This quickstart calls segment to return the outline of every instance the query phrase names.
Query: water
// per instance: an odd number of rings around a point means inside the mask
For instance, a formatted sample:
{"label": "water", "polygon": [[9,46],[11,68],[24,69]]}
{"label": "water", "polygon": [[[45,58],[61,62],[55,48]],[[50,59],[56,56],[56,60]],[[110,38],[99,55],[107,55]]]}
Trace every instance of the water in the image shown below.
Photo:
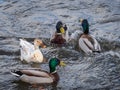
{"label": "water", "polygon": [[[14,77],[9,73],[10,69],[20,68],[37,67],[41,67],[49,71],[47,64],[35,65],[28,64],[20,62],[19,42],[19,38],[24,38],[33,43],[33,38],[41,38],[49,46],[46,48],[41,50],[48,60],[49,59],[54,56],[58,57],[66,62],[67,66],[63,68],[58,68],[58,72],[60,76],[60,80],[56,88],[59,90],[120,90],[120,9],[119,11],[120,5],[120,1],[118,0],[80,0],[0,0],[0,90],[38,90],[39,88],[32,87],[31,85],[21,82],[18,78]],[[80,25],[77,21],[81,18],[87,18],[90,24],[90,33],[94,35],[100,43],[102,47],[102,53],[94,55],[88,56],[77,50],[73,48],[73,49],[68,46],[64,48],[51,48],[48,42],[52,32],[54,33],[56,21],[60,20],[66,23],[70,34],[76,30],[80,30]],[[50,90],[53,88],[50,86],[44,86],[45,89]]]}

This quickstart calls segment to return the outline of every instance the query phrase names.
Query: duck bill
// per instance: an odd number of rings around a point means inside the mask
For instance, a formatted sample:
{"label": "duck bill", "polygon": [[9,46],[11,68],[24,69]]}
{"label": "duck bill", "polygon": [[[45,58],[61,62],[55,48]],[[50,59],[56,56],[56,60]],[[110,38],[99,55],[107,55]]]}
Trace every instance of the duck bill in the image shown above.
{"label": "duck bill", "polygon": [[82,23],[83,19],[80,19],[79,22]]}
{"label": "duck bill", "polygon": [[64,28],[62,27],[61,26],[60,30],[63,35],[65,32]]}
{"label": "duck bill", "polygon": [[60,61],[60,66],[65,66],[67,65],[63,62],[65,61]]}
{"label": "duck bill", "polygon": [[43,42],[41,45],[42,48],[46,48],[47,47]]}
{"label": "duck bill", "polygon": [[41,48],[46,48],[46,45],[45,45]]}

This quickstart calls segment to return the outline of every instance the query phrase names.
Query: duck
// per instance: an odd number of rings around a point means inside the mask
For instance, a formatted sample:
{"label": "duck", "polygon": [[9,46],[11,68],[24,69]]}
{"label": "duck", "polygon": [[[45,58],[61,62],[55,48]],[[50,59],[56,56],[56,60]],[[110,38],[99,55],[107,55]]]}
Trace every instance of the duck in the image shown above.
{"label": "duck", "polygon": [[61,60],[55,57],[56,58],[51,58],[49,61],[49,67],[50,71],[49,72],[40,68],[37,68],[33,69],[35,68],[31,69],[19,69],[15,70],[15,69],[10,71],[11,74],[19,78],[19,80],[20,80],[27,83],[35,85],[40,84],[56,84],[57,86],[57,84],[60,79],[60,78],[57,72],[56,68],[58,65],[61,66],[65,66],[66,64]]}
{"label": "duck", "polygon": [[95,38],[95,37],[89,34],[89,24],[87,19],[82,19],[80,20],[83,30],[83,32],[80,36],[79,41],[79,45],[80,49],[84,51],[86,54],[90,54],[91,53],[96,52],[100,53],[101,52],[101,48],[99,43],[98,42]]}
{"label": "duck", "polygon": [[34,38],[34,44],[31,43],[24,39],[20,39],[20,58],[22,62],[23,60],[27,62],[28,63],[32,62],[37,63],[41,63],[46,61],[46,60],[43,55],[39,48],[40,45],[42,48],[46,48],[46,46],[43,42],[42,40],[36,38],[35,40]]}
{"label": "duck", "polygon": [[77,42],[78,45],[77,45],[81,51],[82,50],[84,53],[88,54],[91,54],[96,52],[99,53],[101,52],[101,47],[97,40],[94,36],[89,34],[89,24],[87,19],[81,19],[80,22],[81,23],[83,32],[82,32],[79,30],[77,30],[71,34],[70,38],[70,42],[75,41],[73,43]]}
{"label": "duck", "polygon": [[69,36],[66,24],[65,25],[61,22],[63,21],[58,21],[56,25],[56,29],[55,33],[51,36],[50,43],[53,44],[62,45],[68,42]]}

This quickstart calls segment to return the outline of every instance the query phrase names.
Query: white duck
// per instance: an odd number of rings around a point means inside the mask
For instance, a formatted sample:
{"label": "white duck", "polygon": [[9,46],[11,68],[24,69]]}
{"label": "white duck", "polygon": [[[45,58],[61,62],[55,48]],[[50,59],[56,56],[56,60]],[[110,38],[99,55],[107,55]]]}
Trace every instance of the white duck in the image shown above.
{"label": "white duck", "polygon": [[82,25],[83,29],[83,33],[79,32],[81,31],[76,31],[73,33],[72,34],[70,38],[70,42],[72,40],[76,41],[76,38],[78,43],[79,48],[87,54],[89,54],[95,52],[100,52],[101,50],[100,44],[98,42],[94,37],[89,34],[89,25],[87,20],[85,19],[83,20],[81,20]]}
{"label": "white duck", "polygon": [[21,61],[25,60],[27,63],[32,62],[40,63],[44,61],[44,58],[42,53],[39,48],[40,45],[43,49],[44,48],[47,46],[43,44],[42,40],[38,39],[35,39],[34,41],[34,45],[23,39],[20,39],[20,50],[21,58],[20,56]]}

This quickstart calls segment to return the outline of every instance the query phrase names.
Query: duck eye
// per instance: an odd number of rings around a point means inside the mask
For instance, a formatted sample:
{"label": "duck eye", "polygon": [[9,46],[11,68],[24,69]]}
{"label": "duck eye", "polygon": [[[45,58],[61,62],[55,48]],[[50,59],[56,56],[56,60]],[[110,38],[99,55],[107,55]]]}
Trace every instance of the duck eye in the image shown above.
{"label": "duck eye", "polygon": [[39,43],[38,39],[37,42],[38,43]]}
{"label": "duck eye", "polygon": [[60,64],[60,60],[56,58],[56,61],[58,65]]}

